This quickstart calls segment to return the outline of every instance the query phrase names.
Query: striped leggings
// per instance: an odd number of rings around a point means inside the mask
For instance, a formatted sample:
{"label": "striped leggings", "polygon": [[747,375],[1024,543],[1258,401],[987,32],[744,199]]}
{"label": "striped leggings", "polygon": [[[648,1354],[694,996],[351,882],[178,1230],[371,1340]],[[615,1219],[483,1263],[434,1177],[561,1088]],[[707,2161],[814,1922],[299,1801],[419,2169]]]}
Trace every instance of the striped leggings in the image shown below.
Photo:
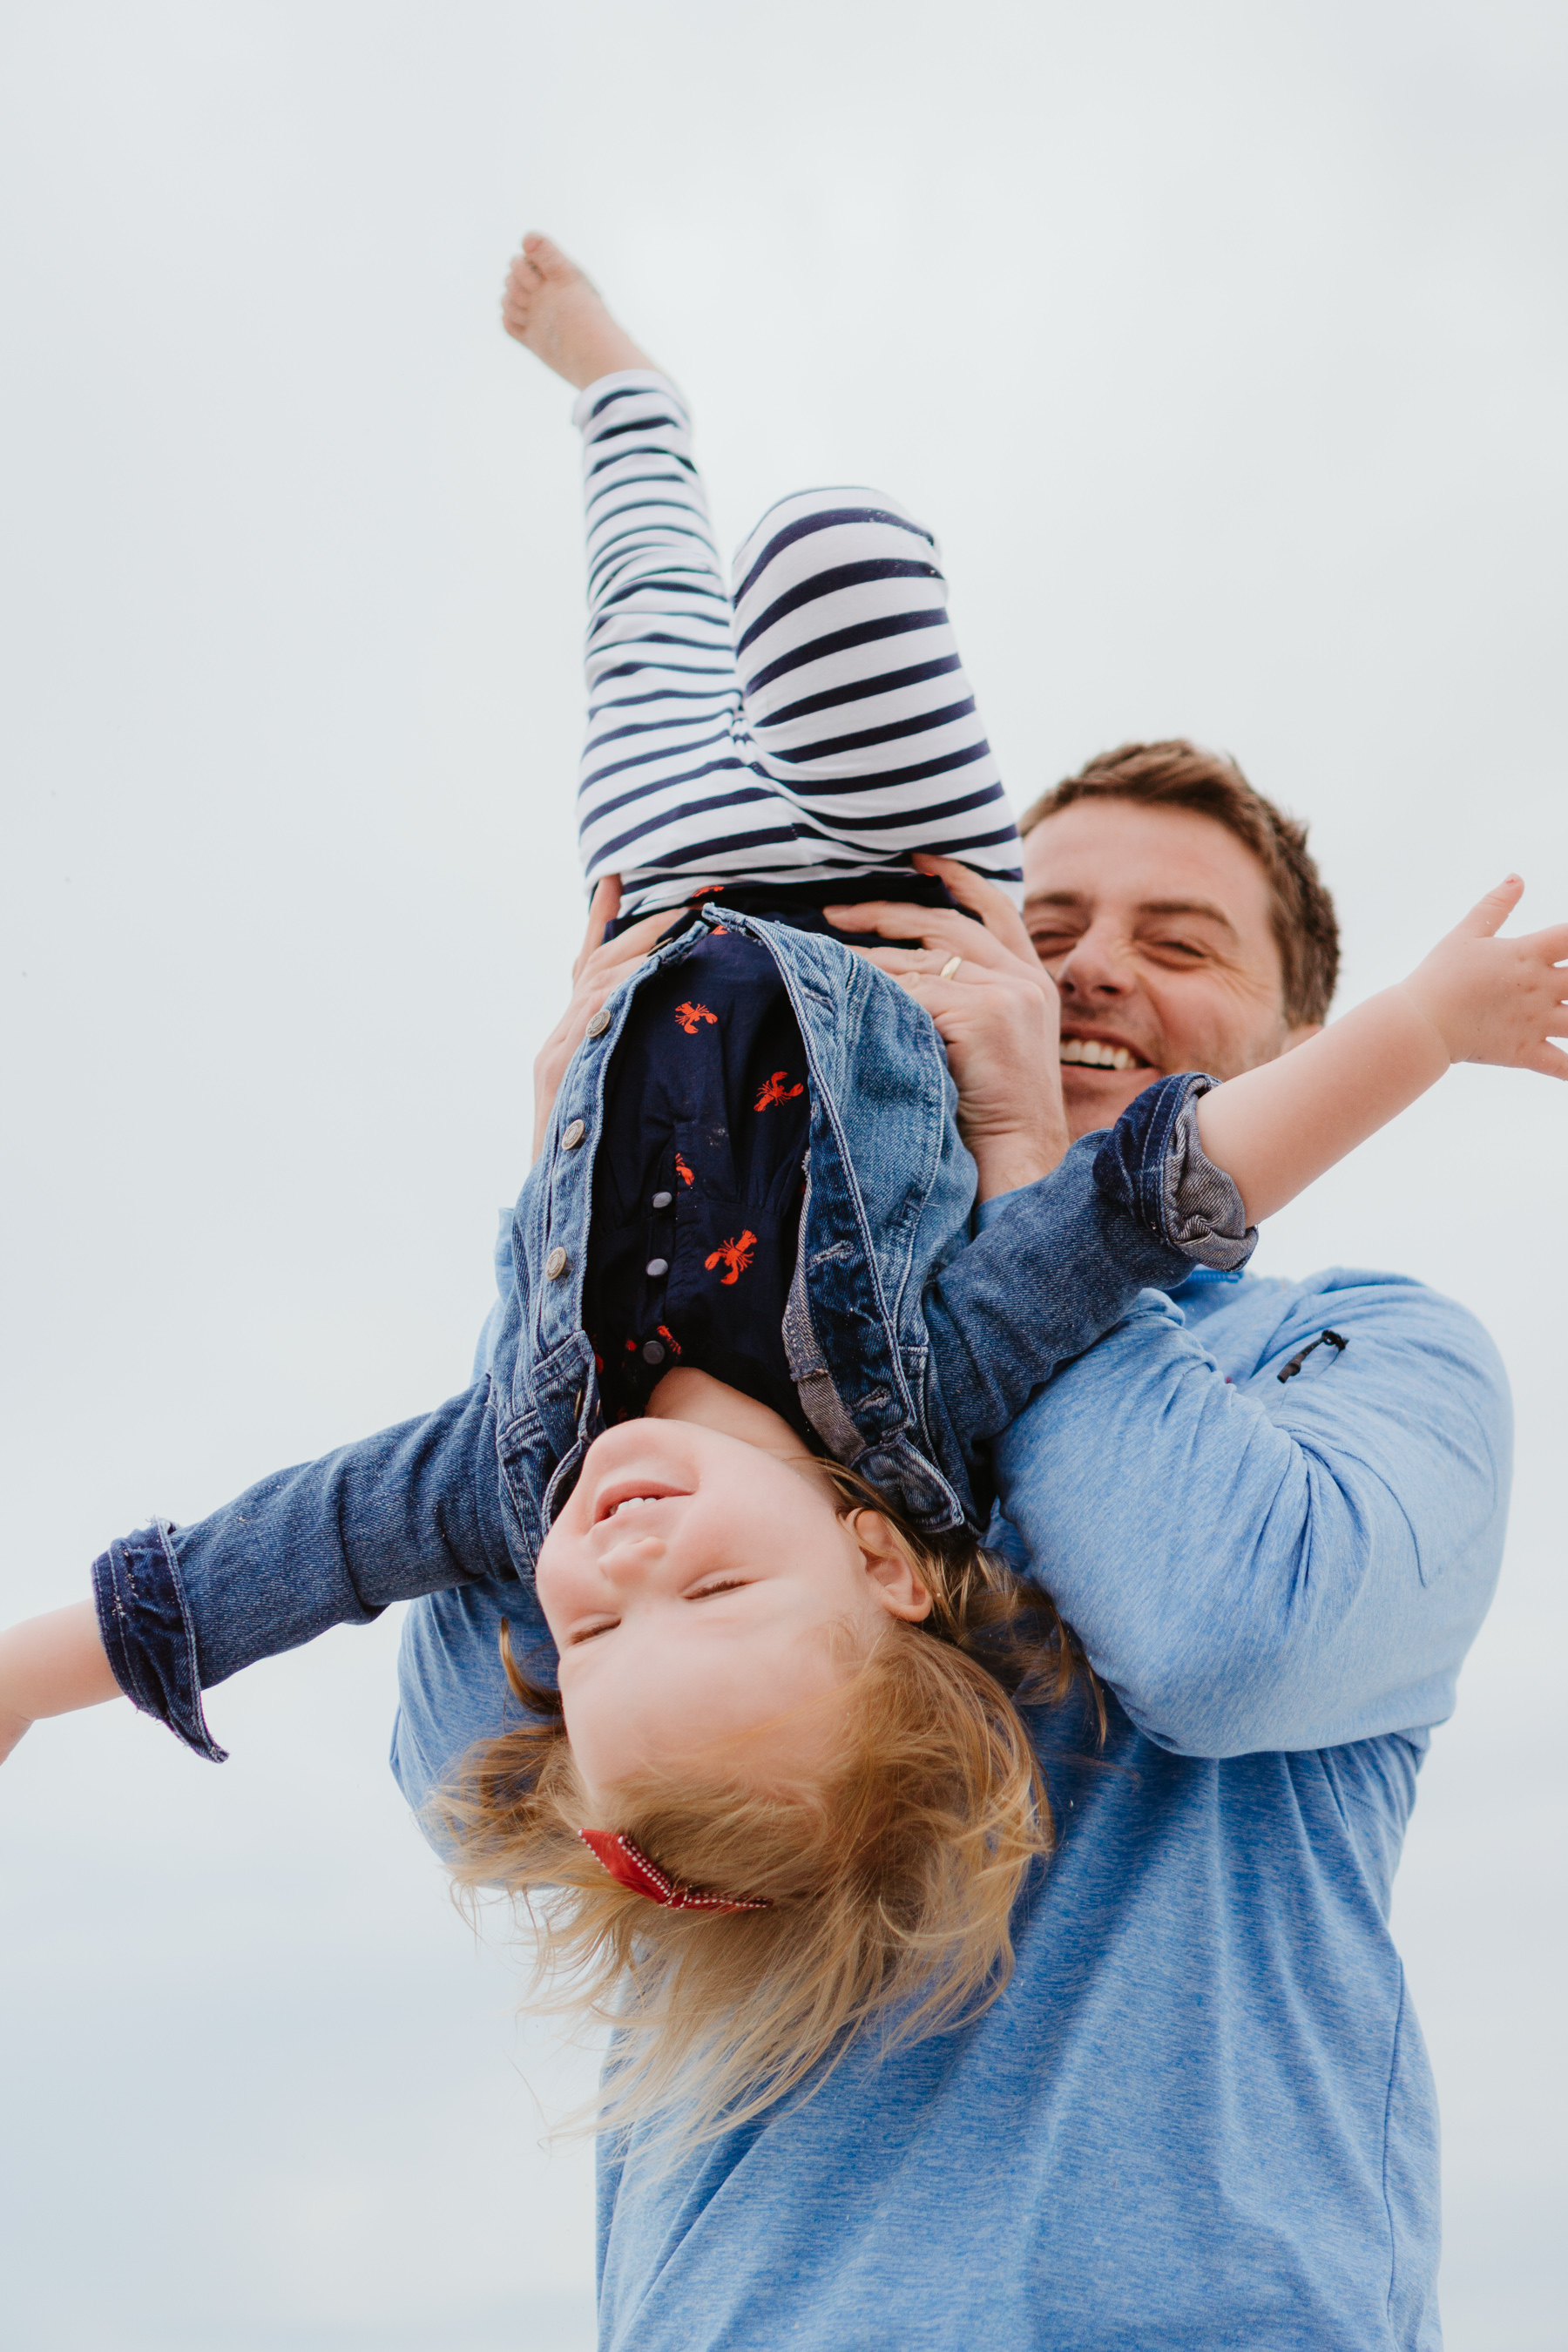
{"label": "striped leggings", "polygon": [[580,843],[588,881],[620,873],[623,918],[680,901],[697,878],[786,882],[905,872],[912,850],[952,856],[1021,896],[1019,840],[946,614],[946,584],[933,536],[890,500],[859,488],[803,492],[773,507],[738,552],[727,593],[680,397],[664,377],[638,371],[604,377],[581,394],[574,415],[584,434],[588,572],[588,730],[578,790]]}

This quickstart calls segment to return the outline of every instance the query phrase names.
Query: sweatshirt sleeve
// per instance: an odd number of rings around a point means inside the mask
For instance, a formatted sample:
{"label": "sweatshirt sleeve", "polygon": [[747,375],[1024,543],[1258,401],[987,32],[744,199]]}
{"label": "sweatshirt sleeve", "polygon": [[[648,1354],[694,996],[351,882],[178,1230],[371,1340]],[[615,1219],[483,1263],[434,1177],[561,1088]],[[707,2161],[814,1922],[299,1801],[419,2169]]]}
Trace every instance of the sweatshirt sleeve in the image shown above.
{"label": "sweatshirt sleeve", "polygon": [[112,1543],[92,1566],[98,1619],[111,1668],[132,1703],[166,1723],[193,1749],[222,1761],[203,1715],[200,1693],[259,1659],[304,1643],[335,1624],[370,1622],[389,1602],[512,1572],[505,1538],[489,1385],[483,1381],[435,1412],[264,1479],[229,1504],[188,1528],[163,1521]]}
{"label": "sweatshirt sleeve", "polygon": [[1145,1296],[1126,1319],[1030,1406],[996,1446],[999,1488],[1015,1561],[1048,1590],[1129,1715],[1153,1741],[1176,1753],[1212,1758],[1317,1748],[1430,1727],[1452,1712],[1458,1670],[1489,1601],[1500,1561],[1510,1466],[1510,1416],[1506,1378],[1492,1342],[1464,1309],[1421,1286],[1383,1275],[1338,1271],[1301,1286],[1258,1286],[1192,1332],[1170,1302]]}

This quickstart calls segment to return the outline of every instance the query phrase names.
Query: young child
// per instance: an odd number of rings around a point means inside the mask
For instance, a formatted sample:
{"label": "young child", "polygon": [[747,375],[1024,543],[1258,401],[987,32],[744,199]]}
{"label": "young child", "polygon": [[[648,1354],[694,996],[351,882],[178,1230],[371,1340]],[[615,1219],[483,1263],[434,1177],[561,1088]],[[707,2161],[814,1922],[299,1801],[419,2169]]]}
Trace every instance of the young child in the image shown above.
{"label": "young child", "polygon": [[987,1559],[988,1449],[1054,1370],[1122,1318],[1139,1289],[1245,1261],[1257,1223],[1464,1057],[1563,1074],[1564,929],[1499,940],[1521,886],[1503,884],[1406,981],[1284,1059],[1215,1089],[1200,1075],[1165,1078],[1057,1165],[1027,1101],[1004,1150],[965,1150],[937,1031],[914,997],[829,931],[821,907],[869,870],[882,896],[931,897],[914,854],[953,855],[1005,887],[1016,877],[1016,841],[948,626],[933,542],[900,509],[861,489],[810,493],[773,509],[737,558],[733,608],[721,584],[679,400],[554,247],[531,237],[508,283],[507,326],[579,388],[589,509],[591,726],[580,794],[589,878],[616,872],[644,961],[585,1024],[516,1210],[479,1379],[433,1413],[267,1480],[194,1528],[160,1524],[112,1544],[94,1567],[94,1600],[0,1639],[0,1739],[8,1747],[32,1719],[124,1692],[214,1759],[200,1693],[250,1662],[404,1598],[457,1588],[500,1596],[527,1664],[507,1657],[524,1717],[472,1752],[439,1802],[459,1878],[550,1896],[537,1921],[542,1962],[618,2027],[607,2114],[665,2119],[688,2140],[735,2125],[807,2079],[870,2019],[908,2036],[953,2021],[1005,1982],[1013,1900],[1050,1839],[1050,1813],[1021,1703],[1068,1692],[1079,1662],[1048,1601]]}

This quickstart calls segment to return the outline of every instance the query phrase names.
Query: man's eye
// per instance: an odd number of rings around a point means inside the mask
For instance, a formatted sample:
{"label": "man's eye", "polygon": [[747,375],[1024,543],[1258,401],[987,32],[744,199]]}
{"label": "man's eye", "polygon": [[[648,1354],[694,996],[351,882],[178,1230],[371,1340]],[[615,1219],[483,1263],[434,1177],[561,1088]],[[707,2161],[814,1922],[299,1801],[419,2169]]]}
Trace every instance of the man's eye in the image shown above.
{"label": "man's eye", "polygon": [[1182,939],[1160,939],[1152,943],[1161,951],[1173,954],[1190,961],[1202,960],[1204,950],[1200,943]]}
{"label": "man's eye", "polygon": [[1075,944],[1079,935],[1067,931],[1035,930],[1031,934],[1031,940],[1037,953],[1043,961],[1066,953]]}

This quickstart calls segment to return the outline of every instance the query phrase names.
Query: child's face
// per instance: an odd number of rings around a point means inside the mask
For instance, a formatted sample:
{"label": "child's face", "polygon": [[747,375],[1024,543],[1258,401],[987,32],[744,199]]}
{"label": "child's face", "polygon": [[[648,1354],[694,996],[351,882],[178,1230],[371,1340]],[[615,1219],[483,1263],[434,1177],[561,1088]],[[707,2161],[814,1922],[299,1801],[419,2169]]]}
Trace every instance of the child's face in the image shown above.
{"label": "child's face", "polygon": [[649,1769],[809,1777],[833,1750],[833,1692],[894,1617],[923,1617],[931,1603],[876,1513],[840,1517],[831,1487],[777,1416],[699,1372],[676,1371],[659,1385],[647,1418],[616,1426],[591,1446],[576,1487],[541,1549],[537,1592],[559,1653],[559,1680],[574,1760],[593,1801],[612,1820],[615,1785]]}

